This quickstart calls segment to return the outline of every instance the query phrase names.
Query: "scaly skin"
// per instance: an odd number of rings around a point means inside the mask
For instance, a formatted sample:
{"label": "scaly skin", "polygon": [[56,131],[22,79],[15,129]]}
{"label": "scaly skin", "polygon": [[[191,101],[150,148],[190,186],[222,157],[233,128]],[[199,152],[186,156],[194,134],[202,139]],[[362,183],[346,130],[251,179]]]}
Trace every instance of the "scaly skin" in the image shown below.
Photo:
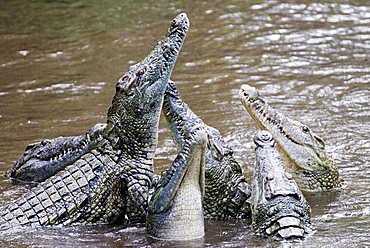
{"label": "scaly skin", "polygon": [[74,162],[79,158],[89,152],[98,142],[102,140],[102,133],[106,125],[104,124],[96,124],[86,132],[86,134],[78,136],[62,137],[51,139],[46,139],[36,143],[28,145],[23,155],[16,162],[6,173],[6,177],[14,178],[18,180],[32,182],[41,182],[50,177]]}
{"label": "scaly skin", "polygon": [[192,129],[195,125],[203,125],[208,135],[208,140],[206,152],[205,185],[204,208],[206,218],[223,219],[230,217],[245,217],[250,215],[250,207],[247,199],[250,195],[250,188],[243,175],[241,167],[233,157],[233,151],[226,143],[223,139],[218,130],[205,124],[189,107],[181,98],[177,90],[174,82],[170,81],[164,98],[163,110],[167,121],[172,131],[173,137],[179,148],[181,148],[185,141],[185,133]]}
{"label": "scaly skin", "polygon": [[[192,127],[198,124],[202,124],[208,134],[209,138],[206,151],[206,170],[205,168],[206,185],[204,201],[204,209],[206,218],[223,219],[230,217],[248,217],[250,214],[250,208],[247,199],[250,195],[250,188],[245,178],[242,173],[242,169],[233,156],[233,151],[226,143],[223,139],[218,130],[206,125],[198,116],[194,114],[187,104],[183,102],[177,90],[174,82],[170,81],[166,90],[164,101],[163,110],[179,149],[183,146],[185,133],[192,129]],[[62,161],[52,168],[59,170],[64,169],[65,165]],[[55,153],[55,151],[49,151],[44,149],[49,147],[44,147],[43,153]]]}
{"label": "scaly skin", "polygon": [[256,163],[253,177],[251,202],[252,216],[252,226],[257,235],[262,236],[274,236],[285,239],[298,238],[302,238],[312,232],[310,221],[310,208],[308,204],[300,190],[290,174],[285,171],[283,161],[275,147],[275,143],[270,133],[266,131],[259,131],[254,138],[254,142],[256,145]]}
{"label": "scaly skin", "polygon": [[102,134],[103,138],[92,150],[84,155],[75,162],[37,186],[17,200],[3,207],[0,212],[0,227],[4,228],[16,225],[47,225],[79,223],[109,223],[121,221],[126,217],[132,222],[137,222],[145,220],[148,198],[148,191],[152,184],[153,172],[153,159],[157,141],[157,135],[160,112],[162,106],[164,93],[182,44],[189,27],[189,22],[186,14],[180,14],[173,20],[166,36],[156,45],[152,51],[142,62],[130,67],[129,71],[117,82],[115,95],[107,115],[107,125]]}
{"label": "scaly skin", "polygon": [[239,97],[243,105],[251,116],[260,129],[270,131],[279,146],[290,159],[293,163],[289,164],[288,170],[292,174],[302,190],[313,191],[326,191],[338,188],[342,185],[342,180],[339,175],[338,168],[331,159],[326,156],[324,141],[316,135],[306,126],[297,121],[288,118],[271,107],[260,97],[259,93],[255,88],[248,85],[242,85],[239,91]]}
{"label": "scaly skin", "polygon": [[205,152],[207,141],[207,135],[204,129],[195,127],[190,133],[186,135],[184,146],[182,147],[170,168],[165,171],[160,179],[149,204],[146,222],[146,231],[148,235],[154,238],[164,240],[185,240],[198,239],[204,237],[204,219],[203,206],[204,184]]}

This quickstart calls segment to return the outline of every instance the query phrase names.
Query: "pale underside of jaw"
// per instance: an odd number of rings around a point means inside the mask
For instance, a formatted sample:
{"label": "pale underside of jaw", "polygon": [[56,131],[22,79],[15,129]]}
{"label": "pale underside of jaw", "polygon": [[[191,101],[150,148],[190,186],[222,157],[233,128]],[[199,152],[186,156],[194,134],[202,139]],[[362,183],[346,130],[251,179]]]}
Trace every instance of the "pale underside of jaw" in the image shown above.
{"label": "pale underside of jaw", "polygon": [[287,196],[280,196],[270,202],[263,203],[257,207],[258,211],[266,212],[265,219],[254,219],[253,227],[256,231],[258,235],[267,236],[273,235],[280,238],[286,238],[295,237],[299,238],[304,236],[304,235],[312,230],[309,219],[309,208],[308,204],[291,197]]}
{"label": "pale underside of jaw", "polygon": [[192,132],[188,138],[199,141],[200,140],[201,144],[197,143],[192,145],[192,148],[188,150],[187,143],[184,148],[186,155],[182,155],[186,163],[185,167],[181,172],[176,170],[174,173],[181,173],[182,175],[175,182],[171,183],[176,185],[170,189],[172,191],[170,198],[166,200],[167,204],[163,210],[157,213],[153,220],[153,224],[157,227],[150,235],[156,239],[169,240],[190,240],[200,238],[204,236],[204,216],[202,202],[204,194],[204,157],[206,137],[204,133],[200,135]]}

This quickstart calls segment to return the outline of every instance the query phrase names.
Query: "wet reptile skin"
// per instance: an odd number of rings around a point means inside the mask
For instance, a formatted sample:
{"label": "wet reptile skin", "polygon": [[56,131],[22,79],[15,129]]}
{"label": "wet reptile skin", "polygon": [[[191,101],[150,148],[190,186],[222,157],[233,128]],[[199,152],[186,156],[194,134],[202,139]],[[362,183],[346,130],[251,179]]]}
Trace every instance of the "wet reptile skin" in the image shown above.
{"label": "wet reptile skin", "polygon": [[129,71],[119,79],[116,85],[116,93],[107,114],[107,125],[102,133],[103,138],[93,149],[84,155],[75,162],[40,184],[15,201],[3,207],[0,211],[0,227],[4,228],[19,225],[47,225],[79,223],[108,223],[123,221],[125,217],[132,222],[144,221],[148,202],[148,190],[151,186],[153,175],[153,159],[157,141],[158,123],[165,90],[181,47],[189,27],[189,21],[185,13],[181,13],[173,20],[166,36],[157,44],[149,55],[141,62],[130,67]]}
{"label": "wet reptile skin", "polygon": [[207,142],[207,135],[202,127],[196,127],[187,134],[185,141],[173,163],[163,174],[156,188],[149,204],[146,222],[146,231],[148,235],[154,238],[164,240],[185,240],[198,239],[203,237],[205,233],[203,204],[204,188],[205,151]]}
{"label": "wet reptile skin", "polygon": [[310,207],[299,188],[297,184],[289,173],[285,170],[282,158],[276,149],[275,142],[270,133],[266,131],[259,131],[254,138],[254,142],[256,146],[256,163],[253,177],[251,203],[252,217],[252,226],[257,235],[262,236],[273,236],[284,239],[299,238],[303,238],[312,232],[310,221]]}
{"label": "wet reptile skin", "polygon": [[269,105],[260,95],[256,88],[250,86],[245,84],[241,86],[239,93],[239,97],[243,105],[257,125],[260,129],[269,131],[277,142],[279,147],[289,159],[286,164],[288,170],[293,176],[302,190],[311,191],[325,191],[340,188],[342,183],[337,166],[326,154],[324,141],[310,130],[310,128],[297,121],[291,119],[280,113]]}

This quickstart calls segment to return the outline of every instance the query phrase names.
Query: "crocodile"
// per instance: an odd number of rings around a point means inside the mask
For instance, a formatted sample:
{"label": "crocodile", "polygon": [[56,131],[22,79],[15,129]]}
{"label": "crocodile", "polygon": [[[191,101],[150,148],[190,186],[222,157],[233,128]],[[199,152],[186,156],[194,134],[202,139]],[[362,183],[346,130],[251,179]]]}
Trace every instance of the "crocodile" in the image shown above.
{"label": "crocodile", "polygon": [[[189,107],[181,98],[175,83],[170,80],[166,89],[163,106],[163,111],[172,133],[172,135],[179,149],[183,146],[185,133],[189,132],[195,125],[203,125],[208,135],[208,139],[206,151],[205,188],[204,205],[205,217],[212,219],[225,219],[230,217],[245,218],[250,217],[250,209],[248,200],[251,190],[243,174],[241,167],[234,157],[232,148],[226,143],[218,130],[205,124]],[[44,147],[40,145],[44,142],[39,142],[38,145],[45,155],[49,153],[48,157],[58,157],[58,154],[62,154],[66,151],[59,151],[55,149],[49,149],[50,146]],[[64,160],[58,163],[58,166],[53,166],[54,171],[50,170],[49,176],[54,174],[69,164]],[[34,158],[35,162],[38,158],[37,154],[32,156],[26,151],[27,156]],[[23,158],[25,154],[17,161],[30,161]],[[64,150],[71,149],[71,146],[65,145]],[[100,135],[95,135],[95,139],[99,139]],[[27,167],[27,162],[22,165]],[[57,138],[52,141],[58,141]],[[85,138],[82,143],[86,142]],[[36,167],[34,164],[30,166]],[[22,167],[18,166],[18,170]],[[74,139],[69,137],[70,140]],[[32,171],[37,172],[37,170]]]}
{"label": "crocodile", "polygon": [[98,123],[89,129],[85,134],[77,136],[67,136],[69,137],[62,136],[52,139],[45,139],[37,143],[29,144],[26,148],[24,153],[6,173],[6,177],[29,182],[41,182],[73,163],[78,159],[93,149],[102,139],[102,135],[106,124]]}
{"label": "crocodile", "polygon": [[259,131],[254,138],[254,142],[256,146],[256,162],[253,176],[251,202],[252,218],[252,227],[256,234],[263,237],[273,236],[282,239],[303,238],[313,232],[310,222],[310,207],[292,176],[285,169],[282,158],[276,148],[274,139],[269,131]]}
{"label": "crocodile", "polygon": [[340,188],[343,183],[336,165],[326,154],[324,141],[318,136],[312,132],[310,128],[297,121],[291,119],[280,113],[269,105],[260,95],[256,88],[250,86],[246,84],[241,86],[239,93],[239,97],[243,105],[259,128],[270,132],[278,144],[280,149],[287,159],[287,170],[291,173],[302,190],[309,191],[327,191]]}
{"label": "crocodile", "polygon": [[158,124],[165,91],[176,60],[189,27],[189,22],[186,13],[182,13],[172,20],[166,36],[159,42],[144,60],[130,67],[128,72],[117,81],[115,94],[107,114],[107,124],[102,133],[102,139],[87,153],[61,171],[40,183],[18,199],[3,207],[0,211],[0,227],[5,228],[22,225],[65,225],[81,223],[111,223],[128,220],[133,223],[144,222],[148,201],[148,189],[152,186],[153,172],[153,160],[158,138]]}
{"label": "crocodile", "polygon": [[197,116],[181,98],[174,82],[170,80],[167,87],[164,99],[163,111],[170,128],[172,132],[173,138],[179,149],[183,146],[186,139],[184,135],[196,125],[203,125],[208,137],[206,152],[204,209],[205,217],[211,219],[244,218],[250,217],[250,207],[248,199],[251,191],[249,184],[243,174],[242,168],[233,156],[233,150],[225,141],[218,130],[204,123],[202,119]]}
{"label": "crocodile", "polygon": [[146,233],[153,238],[163,240],[189,240],[202,238],[205,234],[204,221],[203,200],[205,184],[205,151],[207,143],[207,134],[201,126],[194,126],[193,130],[186,134],[185,142],[171,166],[162,175],[155,189],[152,197],[149,203],[146,221]]}

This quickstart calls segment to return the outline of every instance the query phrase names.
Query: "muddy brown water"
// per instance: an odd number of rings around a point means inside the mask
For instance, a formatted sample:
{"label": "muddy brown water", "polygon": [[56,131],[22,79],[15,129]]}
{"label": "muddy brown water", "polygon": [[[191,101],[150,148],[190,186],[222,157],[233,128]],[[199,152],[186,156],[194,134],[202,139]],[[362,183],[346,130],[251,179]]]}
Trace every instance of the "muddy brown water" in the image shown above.
{"label": "muddy brown water", "polygon": [[[257,128],[238,100],[237,91],[244,82],[256,87],[270,104],[292,118],[306,124],[325,140],[328,152],[338,165],[345,184],[345,188],[337,192],[306,195],[312,209],[312,222],[317,232],[301,242],[290,243],[258,238],[253,235],[248,221],[207,221],[205,240],[181,243],[155,241],[146,237],[143,226],[126,227],[117,225],[40,228],[28,228],[0,232],[0,246],[27,247],[112,247],[124,246],[145,247],[175,246],[238,247],[363,247],[370,246],[370,158],[370,5],[368,1],[259,1],[158,1],[150,3],[143,1],[18,1],[0,2],[0,174],[4,173],[23,152],[26,145],[44,138],[82,134],[96,122],[105,122],[106,113],[114,93],[115,81],[133,64],[141,60],[164,34],[171,19],[179,12],[186,11],[191,21],[190,30],[172,76],[184,100],[208,124],[217,128],[234,147],[236,157],[243,166],[246,176],[250,181],[254,160],[254,149],[252,138]],[[155,164],[157,172],[166,169],[177,152],[164,119],[160,124],[159,141]],[[32,186],[13,183],[0,177],[0,207],[21,195]]]}

